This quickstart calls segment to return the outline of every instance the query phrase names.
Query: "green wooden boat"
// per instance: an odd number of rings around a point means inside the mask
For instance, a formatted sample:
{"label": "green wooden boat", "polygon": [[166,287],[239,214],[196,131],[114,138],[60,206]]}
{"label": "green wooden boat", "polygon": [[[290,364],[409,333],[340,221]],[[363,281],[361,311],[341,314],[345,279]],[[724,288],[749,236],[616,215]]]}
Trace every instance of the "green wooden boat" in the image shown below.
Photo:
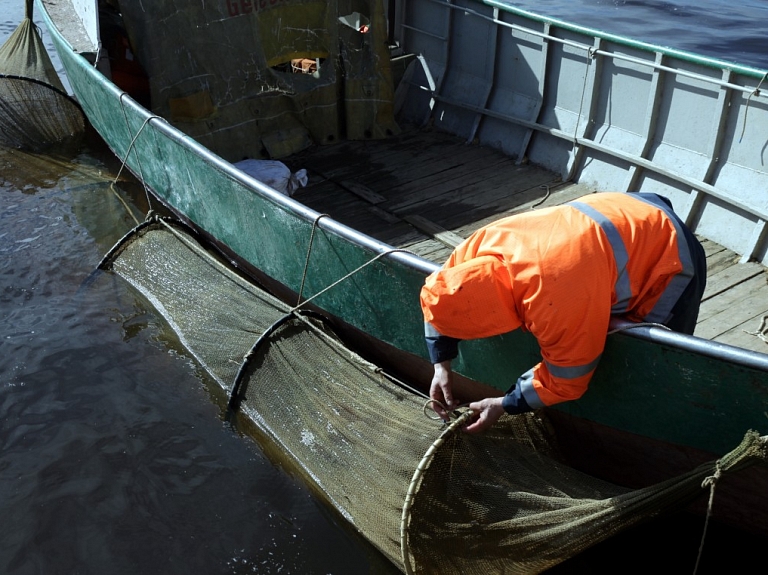
{"label": "green wooden boat", "polygon": [[[430,379],[418,295],[424,276],[438,268],[455,244],[485,222],[519,211],[565,202],[591,191],[649,191],[665,194],[706,246],[710,278],[695,337],[616,320],[589,392],[582,399],[548,410],[572,465],[629,486],[647,484],[731,450],[747,430],[768,431],[768,357],[761,319],[768,313],[767,167],[768,95],[760,89],[767,72],[626,39],[539,16],[490,0],[329,1],[283,0],[222,0],[177,11],[171,2],[120,2],[121,14],[92,0],[38,0],[74,94],[94,128],[154,197],[208,237],[236,265],[289,302],[319,294],[311,303],[330,316],[361,353],[403,378],[426,387]],[[539,358],[535,340],[520,332],[466,344],[456,365],[465,398],[504,391]],[[768,472],[754,468],[718,491],[715,515],[746,529],[768,533]],[[289,197],[236,167],[245,159],[280,159],[290,171],[308,170],[308,183]]]}

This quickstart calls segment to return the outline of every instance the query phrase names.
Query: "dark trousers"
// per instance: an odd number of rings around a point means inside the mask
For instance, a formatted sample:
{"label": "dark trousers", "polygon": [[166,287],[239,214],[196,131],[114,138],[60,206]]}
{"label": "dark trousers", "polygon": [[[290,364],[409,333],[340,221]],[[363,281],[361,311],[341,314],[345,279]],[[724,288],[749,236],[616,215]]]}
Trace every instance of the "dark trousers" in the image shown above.
{"label": "dark trousers", "polygon": [[653,193],[642,193],[636,195],[659,207],[676,220],[683,231],[684,237],[690,252],[694,268],[694,275],[687,287],[671,310],[671,318],[663,323],[668,327],[677,332],[692,335],[696,325],[701,301],[706,285],[707,274],[706,257],[703,247],[692,232],[674,211],[671,201],[666,197]]}
{"label": "dark trousers", "polygon": [[701,300],[706,287],[707,273],[706,256],[702,245],[684,223],[678,218],[684,232],[686,241],[690,250],[694,266],[694,275],[687,287],[671,310],[671,319],[664,323],[674,331],[692,335],[696,326]]}

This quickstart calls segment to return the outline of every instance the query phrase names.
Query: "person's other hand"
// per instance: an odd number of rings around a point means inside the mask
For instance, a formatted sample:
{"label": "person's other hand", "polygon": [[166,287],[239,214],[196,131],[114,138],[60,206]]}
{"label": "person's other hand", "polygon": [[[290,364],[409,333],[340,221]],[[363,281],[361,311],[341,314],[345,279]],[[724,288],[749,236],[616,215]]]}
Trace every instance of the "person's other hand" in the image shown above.
{"label": "person's other hand", "polygon": [[452,410],[455,406],[452,394],[452,379],[451,360],[446,361],[434,364],[434,373],[430,389],[430,397],[433,401],[432,406],[435,412],[446,422],[449,418],[448,411]]}
{"label": "person's other hand", "polygon": [[471,403],[469,407],[474,413],[473,417],[470,423],[464,427],[464,431],[471,433],[479,432],[487,429],[494,425],[505,411],[502,405],[502,396],[495,398],[487,398],[480,401]]}

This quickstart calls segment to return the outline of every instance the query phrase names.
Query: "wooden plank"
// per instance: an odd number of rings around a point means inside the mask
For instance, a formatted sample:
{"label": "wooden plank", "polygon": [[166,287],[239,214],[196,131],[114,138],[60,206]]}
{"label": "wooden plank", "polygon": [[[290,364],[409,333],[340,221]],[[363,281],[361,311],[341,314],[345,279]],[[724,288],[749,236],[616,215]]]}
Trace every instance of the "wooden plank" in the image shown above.
{"label": "wooden plank", "polygon": [[709,277],[711,277],[733,265],[738,265],[740,257],[732,251],[724,249],[714,252],[707,256],[707,273]]}
{"label": "wooden plank", "polygon": [[376,193],[366,186],[358,182],[347,180],[338,181],[339,186],[348,191],[358,196],[368,202],[375,205],[386,201],[386,198],[381,195]]}
{"label": "wooden plank", "polygon": [[401,166],[415,156],[419,156],[424,160],[446,154],[446,150],[456,149],[466,146],[460,138],[445,133],[426,130],[422,131],[413,130],[391,138],[380,140],[345,141],[330,145],[316,146],[285,160],[298,168],[303,167],[322,174],[331,179],[343,178],[355,173],[371,174],[386,166],[394,167]]}
{"label": "wooden plank", "polygon": [[447,248],[435,239],[429,238],[424,240],[419,241],[403,246],[404,248],[409,250],[423,258],[436,263],[443,263],[439,259],[435,258],[433,254],[440,253]]}
{"label": "wooden plank", "polygon": [[761,292],[766,283],[764,276],[756,276],[716,296],[702,301],[699,314],[699,324],[719,314],[725,310],[730,310],[737,307],[741,307],[745,299],[749,298],[751,294]]}
{"label": "wooden plank", "polygon": [[517,193],[536,189],[536,199],[542,199],[545,195],[545,186],[553,187],[553,184],[560,181],[558,177],[547,171],[539,168],[532,168],[528,166],[500,166],[494,174],[487,175],[479,181],[475,181],[463,187],[458,193],[450,192],[442,194],[443,200],[447,197],[460,197],[462,201],[477,205],[487,204],[490,199],[494,200],[507,198]]}
{"label": "wooden plank", "polygon": [[[553,180],[552,174],[540,169],[522,169],[506,170],[500,165],[478,180],[477,174],[465,174],[437,188],[431,187],[421,190],[408,197],[406,201],[387,205],[393,213],[428,214],[431,219],[447,227],[457,227],[455,223],[449,226],[442,220],[457,215],[463,216],[461,224],[468,222],[475,209],[488,211],[488,206],[493,203],[516,204],[522,200],[513,199],[515,195]],[[503,208],[495,207],[494,211],[501,212]],[[515,166],[510,163],[507,167]]]}
{"label": "wooden plank", "polygon": [[[453,179],[456,170],[474,163],[473,170],[480,173],[488,168],[489,154],[494,157],[493,163],[505,159],[503,155],[475,146],[469,147],[458,138],[452,137],[452,140],[433,145],[427,140],[421,140],[417,148],[392,154],[371,153],[365,156],[365,161],[357,162],[352,158],[338,169],[329,171],[323,162],[315,162],[311,158],[305,164],[311,172],[310,183],[317,178],[330,181],[353,192],[357,192],[362,196],[375,203],[381,203],[381,198],[407,197],[408,188],[421,187],[425,181],[433,185]],[[414,185],[413,180],[422,180]],[[349,153],[345,147],[344,154]]]}
{"label": "wooden plank", "polygon": [[[542,203],[545,196],[540,194],[545,193],[539,188],[530,190],[530,200],[517,205],[520,201],[525,199],[525,193],[518,194],[515,207],[505,209],[495,209],[489,210],[489,206],[484,206],[484,209],[478,209],[472,221],[464,224],[458,224],[450,219],[443,221],[443,225],[450,228],[463,237],[467,237],[480,228],[502,218],[535,209],[559,205],[563,204],[594,192],[584,184],[578,184],[570,182],[565,182],[553,188],[548,198]],[[488,211],[492,212],[485,216]]]}
{"label": "wooden plank", "polygon": [[760,353],[768,353],[768,343],[753,333],[760,327],[762,317],[760,314],[747,321],[716,337],[713,341],[724,343]]}
{"label": "wooden plank", "polygon": [[381,229],[375,238],[397,248],[410,249],[407,247],[419,241],[424,241],[428,238],[411,226],[405,222],[401,222],[397,225],[390,225],[385,228]]}
{"label": "wooden plank", "polygon": [[[562,186],[557,181],[540,184],[537,178],[531,182],[521,179],[515,184],[533,183],[530,187],[518,191],[498,190],[489,190],[486,194],[474,196],[469,199],[476,204],[471,212],[462,207],[463,198],[457,198],[453,214],[440,220],[441,225],[457,231],[469,223],[476,229],[498,219],[537,208],[561,204],[591,192],[585,187],[579,185],[574,193],[572,189],[573,183]],[[451,210],[452,203],[445,201],[445,210]],[[470,212],[473,216],[471,221],[467,216]],[[546,187],[551,189],[548,197]],[[501,191],[500,196],[496,191]],[[463,229],[460,233],[465,234]]]}
{"label": "wooden plank", "polygon": [[436,240],[450,247],[455,247],[465,240],[464,238],[443,228],[424,217],[416,215],[405,215],[403,219],[424,233],[430,236]]}
{"label": "wooden plank", "polygon": [[[387,166],[387,170],[379,170],[366,176],[364,182],[373,189],[380,192],[392,189],[396,190],[400,195],[404,195],[427,184],[434,184],[449,181],[454,177],[458,169],[466,173],[486,170],[489,160],[487,151],[477,146],[460,146],[437,148],[431,147],[428,153],[423,152],[413,153],[399,164]],[[498,163],[499,159],[493,159],[491,163]]]}
{"label": "wooden plank", "polygon": [[702,302],[721,293],[732,287],[749,279],[764,273],[764,268],[755,262],[749,262],[742,264],[736,264],[718,272],[709,278]]}
{"label": "wooden plank", "polygon": [[384,155],[397,152],[412,147],[417,149],[423,147],[424,140],[435,141],[440,138],[439,134],[416,130],[407,130],[396,136],[379,140],[342,140],[332,144],[316,145],[283,160],[287,165],[299,168],[307,168],[310,164],[322,167],[329,172],[351,165],[369,162],[371,155]]}
{"label": "wooden plank", "polygon": [[424,250],[420,256],[440,266],[442,266],[448,258],[452,252],[452,249],[434,240],[429,250]]}
{"label": "wooden plank", "polygon": [[294,199],[311,208],[321,213],[326,213],[330,215],[335,219],[341,218],[347,211],[360,209],[361,206],[371,206],[368,202],[334,184],[330,185],[326,184],[321,187],[311,188],[304,188],[298,191],[294,195]]}
{"label": "wooden plank", "polygon": [[715,254],[716,254],[725,250],[723,246],[705,238],[696,235],[702,245],[705,251],[706,257],[708,258]]}
{"label": "wooden plank", "polygon": [[391,224],[397,224],[403,222],[403,220],[397,216],[388,211],[382,209],[376,206],[371,206],[367,209],[375,215]]}
{"label": "wooden plank", "polygon": [[398,186],[396,195],[392,195],[388,207],[393,212],[407,210],[410,206],[462,188],[469,185],[476,185],[485,182],[492,178],[501,177],[499,173],[509,173],[505,171],[515,167],[512,159],[492,155],[488,155],[463,164],[456,163],[439,173],[428,177],[420,177]]}
{"label": "wooden plank", "polygon": [[720,336],[733,328],[751,320],[758,315],[768,313],[768,287],[765,274],[751,278],[716,297],[702,302],[698,321],[695,332],[697,336],[710,339]]}
{"label": "wooden plank", "polygon": [[[447,151],[440,146],[435,146],[424,143],[421,148],[395,151],[385,154],[371,154],[363,167],[357,165],[354,172],[359,177],[365,178],[365,183],[373,187],[377,181],[383,178],[390,182],[399,180],[399,173],[403,168],[412,165],[416,159],[421,162],[424,169],[428,169],[433,162],[441,160],[455,152],[454,147],[448,147]],[[346,175],[351,175],[353,171],[349,170]]]}

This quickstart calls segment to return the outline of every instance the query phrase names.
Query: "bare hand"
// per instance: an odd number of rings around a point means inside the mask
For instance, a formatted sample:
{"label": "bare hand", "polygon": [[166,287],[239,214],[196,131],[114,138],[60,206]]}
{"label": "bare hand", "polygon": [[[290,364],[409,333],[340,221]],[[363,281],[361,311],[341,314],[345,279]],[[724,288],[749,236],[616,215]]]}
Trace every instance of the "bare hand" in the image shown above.
{"label": "bare hand", "polygon": [[452,394],[452,380],[451,361],[450,360],[434,364],[434,373],[430,389],[430,397],[433,401],[432,406],[435,412],[446,422],[449,418],[448,411],[452,410],[455,406]]}
{"label": "bare hand", "polygon": [[501,396],[494,398],[487,398],[480,401],[471,403],[469,407],[474,413],[473,418],[471,423],[464,427],[464,431],[471,433],[479,432],[487,429],[493,426],[498,420],[504,412]]}

